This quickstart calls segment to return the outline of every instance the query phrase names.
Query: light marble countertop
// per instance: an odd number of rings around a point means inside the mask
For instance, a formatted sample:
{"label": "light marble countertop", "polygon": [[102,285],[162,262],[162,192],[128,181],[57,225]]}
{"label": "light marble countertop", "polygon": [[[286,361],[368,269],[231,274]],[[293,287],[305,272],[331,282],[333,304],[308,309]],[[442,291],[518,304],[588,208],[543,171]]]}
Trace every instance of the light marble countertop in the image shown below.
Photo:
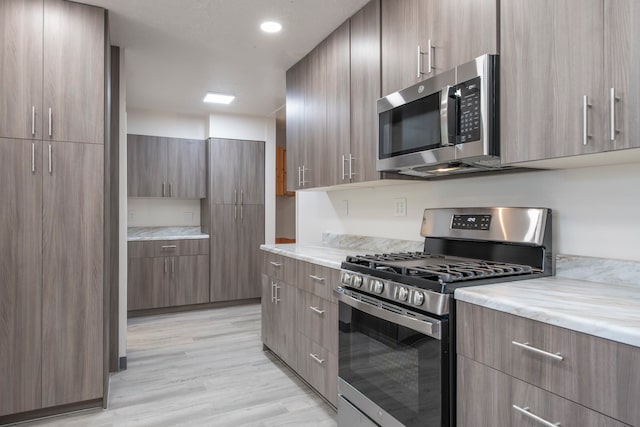
{"label": "light marble countertop", "polygon": [[636,284],[615,284],[591,282],[560,277],[551,277],[456,289],[455,298],[459,300],[549,324],[573,330],[618,342],[640,347],[640,287]]}
{"label": "light marble countertop", "polygon": [[209,234],[202,233],[200,225],[195,227],[129,227],[127,230],[127,241],[143,241],[166,240],[209,239]]}
{"label": "light marble countertop", "polygon": [[336,269],[340,269],[341,264],[348,255],[355,255],[356,250],[352,249],[336,248],[320,244],[315,245],[287,244],[269,244],[267,245],[261,245],[261,249],[275,254],[287,256],[298,260],[310,262],[332,268]]}

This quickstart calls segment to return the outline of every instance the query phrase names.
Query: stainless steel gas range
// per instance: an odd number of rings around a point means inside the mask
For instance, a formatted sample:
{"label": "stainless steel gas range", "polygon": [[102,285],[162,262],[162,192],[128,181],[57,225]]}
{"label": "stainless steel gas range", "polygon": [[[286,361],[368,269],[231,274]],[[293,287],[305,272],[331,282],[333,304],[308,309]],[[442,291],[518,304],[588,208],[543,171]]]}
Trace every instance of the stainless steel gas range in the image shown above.
{"label": "stainless steel gas range", "polygon": [[452,297],[456,288],[554,275],[551,233],[551,210],[540,208],[484,208],[427,209],[424,213],[420,234],[425,238],[424,252],[350,256],[342,263],[341,283],[335,292],[339,302],[339,382],[338,427],[371,426],[455,426],[455,301]]}

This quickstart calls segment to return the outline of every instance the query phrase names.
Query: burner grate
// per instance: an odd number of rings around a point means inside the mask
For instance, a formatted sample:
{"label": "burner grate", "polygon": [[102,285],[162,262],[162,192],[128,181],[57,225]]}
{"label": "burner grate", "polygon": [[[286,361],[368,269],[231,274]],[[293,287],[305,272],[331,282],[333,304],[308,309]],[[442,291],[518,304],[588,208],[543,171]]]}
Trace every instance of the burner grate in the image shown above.
{"label": "burner grate", "polygon": [[486,261],[473,261],[471,262],[460,262],[440,264],[434,264],[427,267],[414,267],[406,268],[406,274],[411,277],[428,278],[435,276],[441,282],[450,283],[455,282],[492,277],[498,277],[525,274],[530,274],[534,272],[530,266]]}

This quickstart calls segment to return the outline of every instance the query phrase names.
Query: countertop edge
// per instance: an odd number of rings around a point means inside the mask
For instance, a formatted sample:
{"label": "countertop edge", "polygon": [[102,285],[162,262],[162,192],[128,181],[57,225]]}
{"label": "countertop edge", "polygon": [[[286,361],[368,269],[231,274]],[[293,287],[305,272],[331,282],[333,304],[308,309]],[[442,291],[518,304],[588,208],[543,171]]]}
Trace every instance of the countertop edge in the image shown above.
{"label": "countertop edge", "polygon": [[[277,255],[281,255],[285,256],[302,261],[308,262],[330,268],[339,270],[341,267],[341,262],[343,261],[338,262],[300,253],[299,252],[291,251],[281,247],[276,247],[273,245],[268,244],[264,244],[260,246],[261,250],[272,253]],[[301,247],[294,244],[289,244],[293,247]],[[288,244],[280,244],[277,246],[285,246]],[[330,249],[336,249],[334,248],[327,248]]]}
{"label": "countertop edge", "polygon": [[151,241],[174,240],[188,240],[209,239],[211,235],[205,234],[201,234],[199,235],[194,235],[174,236],[168,235],[170,236],[164,236],[142,237],[127,237],[127,242],[144,241]]}

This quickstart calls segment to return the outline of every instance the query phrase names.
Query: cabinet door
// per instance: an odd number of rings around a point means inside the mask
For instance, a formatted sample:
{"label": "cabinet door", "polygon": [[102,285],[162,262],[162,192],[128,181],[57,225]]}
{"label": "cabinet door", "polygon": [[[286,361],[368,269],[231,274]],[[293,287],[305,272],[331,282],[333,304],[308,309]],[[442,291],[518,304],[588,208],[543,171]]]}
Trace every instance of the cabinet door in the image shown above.
{"label": "cabinet door", "polygon": [[202,140],[196,140],[172,138],[167,138],[167,196],[176,198],[191,199],[206,198],[206,157],[205,142]]}
{"label": "cabinet door", "polygon": [[210,255],[210,300],[213,302],[226,301],[235,299],[238,286],[238,272],[240,263],[245,267],[244,263],[238,258],[239,254],[238,249],[240,245],[238,237],[239,231],[239,225],[240,207],[236,205],[211,205],[210,240],[211,244]]}
{"label": "cabinet door", "polygon": [[[575,155],[603,150],[603,139],[598,136],[598,128],[603,122],[603,45],[603,31],[602,0],[514,0],[500,3],[501,43],[500,72],[501,146],[503,163],[513,163]],[[588,102],[594,106],[587,109],[588,123],[587,133],[594,136],[584,141],[583,128],[583,96],[588,96]]]}
{"label": "cabinet door", "polygon": [[44,116],[42,112],[42,86],[43,12],[42,0],[2,0],[0,4],[0,43],[0,65],[0,133],[0,137],[15,138],[42,138],[42,133],[41,123]]}
{"label": "cabinet door", "polygon": [[294,191],[300,188],[301,174],[300,169],[306,156],[304,139],[305,135],[305,94],[304,87],[306,79],[307,65],[307,57],[305,57],[288,70],[286,74],[286,147],[287,151],[286,160],[286,189],[289,191]]}
{"label": "cabinet door", "polygon": [[204,303],[209,303],[209,255],[201,255],[197,256],[189,256],[173,257],[171,262],[173,278],[174,277],[169,297],[171,305],[184,305]]}
{"label": "cabinet door", "polygon": [[[327,86],[326,105],[326,136],[324,142],[325,161],[322,165],[322,185],[332,185],[348,183],[350,179],[348,174],[349,170],[347,163],[350,152],[350,28],[350,22],[346,21],[329,36],[326,42],[327,48],[326,82]],[[314,164],[317,160],[310,159]]]}
{"label": "cabinet door", "polygon": [[167,155],[167,138],[159,137],[129,134],[127,137],[127,185],[129,197],[163,197],[168,194],[167,183],[167,178],[168,174],[167,169],[168,160]]}
{"label": "cabinet door", "polygon": [[265,165],[264,142],[260,141],[240,141],[241,159],[240,166],[234,169],[239,175],[239,188],[238,203],[243,204],[264,204],[264,187]]}
{"label": "cabinet door", "polygon": [[211,203],[218,204],[234,204],[239,203],[239,199],[241,186],[237,169],[244,167],[242,156],[242,150],[241,141],[228,139],[212,138],[210,141],[210,181],[209,183]]}
{"label": "cabinet door", "polygon": [[295,311],[297,289],[293,286],[287,284],[283,282],[277,282],[274,291],[274,299],[277,321],[276,353],[291,367],[296,371],[298,368],[298,353],[296,331],[296,309]]}
{"label": "cabinet door", "polygon": [[[103,9],[62,0],[44,0],[44,107],[43,133],[47,140],[104,144],[104,99],[105,17]],[[47,115],[51,108],[51,122]]]}
{"label": "cabinet door", "polygon": [[[614,149],[626,149],[640,146],[640,80],[640,3],[635,0],[605,0],[605,69],[609,84],[605,87],[607,104],[606,111],[606,134],[604,138],[606,145]],[[614,88],[614,96],[621,99],[614,104],[615,113],[612,126],[611,115],[611,88]],[[612,127],[617,130],[612,141],[611,134]]]}
{"label": "cabinet door", "polygon": [[261,324],[262,342],[273,351],[276,351],[276,345],[275,334],[278,328],[274,301],[274,295],[275,289],[274,282],[267,274],[261,274],[261,281],[262,288],[261,299]]}
{"label": "cabinet door", "polygon": [[[420,64],[419,45],[419,1],[425,0],[381,0],[382,9],[381,40],[382,92],[383,96],[402,89],[422,79]],[[427,46],[420,46],[420,50],[424,51]]]}
{"label": "cabinet door", "polygon": [[[2,162],[0,169],[0,180],[3,184],[0,188],[0,239],[0,275],[0,376],[0,416],[40,408],[42,404],[41,391],[41,372],[42,285],[41,281],[42,255],[42,144],[16,140],[0,139],[0,158]],[[32,154],[35,161],[32,166]]]}
{"label": "cabinet door", "polygon": [[236,266],[237,276],[233,284],[236,288],[233,294],[234,299],[243,299],[260,297],[260,282],[261,262],[260,245],[264,243],[265,233],[264,205],[243,205],[237,208],[239,213],[238,220],[238,233],[236,237],[238,250],[235,262]]}
{"label": "cabinet door", "polygon": [[305,142],[306,146],[305,151],[306,156],[302,164],[305,168],[302,174],[302,188],[310,188],[324,186],[323,166],[325,162],[329,161],[326,149],[327,139],[327,110],[327,44],[326,40],[321,43],[308,55],[309,59],[305,87],[304,120]]}
{"label": "cabinet door", "polygon": [[[151,258],[130,258],[128,261],[128,277],[127,296],[128,310],[138,310],[165,307],[173,305],[170,296],[170,289],[172,285],[172,268],[171,260],[173,259],[175,263],[175,257],[159,257]],[[173,270],[175,270],[175,264],[173,264]]]}
{"label": "cabinet door", "polygon": [[379,178],[379,174],[376,170],[376,158],[378,139],[378,122],[376,102],[381,95],[380,50],[380,0],[373,0],[351,18],[350,93],[351,104],[350,121],[350,151],[354,159],[351,165],[352,170],[355,174],[352,178],[353,182],[373,181]]}
{"label": "cabinet door", "polygon": [[51,148],[51,157],[45,153],[43,189],[43,286],[42,308],[43,312],[42,401],[44,407],[100,398],[103,392],[103,232],[104,146],[95,144],[79,144],[52,142],[44,145]]}

